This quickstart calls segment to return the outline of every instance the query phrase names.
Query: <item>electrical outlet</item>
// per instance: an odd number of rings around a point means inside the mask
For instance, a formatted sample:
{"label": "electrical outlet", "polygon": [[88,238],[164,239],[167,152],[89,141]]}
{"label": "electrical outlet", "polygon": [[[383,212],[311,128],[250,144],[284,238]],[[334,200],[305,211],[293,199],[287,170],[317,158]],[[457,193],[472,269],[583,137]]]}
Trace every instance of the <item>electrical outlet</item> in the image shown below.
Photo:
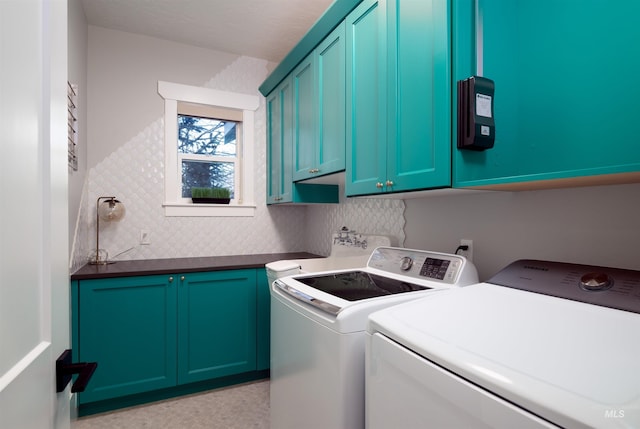
{"label": "electrical outlet", "polygon": [[465,239],[461,239],[460,241],[460,245],[463,246],[468,246],[468,250],[462,250],[458,251],[458,254],[465,257],[471,262],[473,261],[473,240]]}
{"label": "electrical outlet", "polygon": [[150,236],[149,232],[145,230],[141,230],[140,233],[140,244],[143,245],[149,245],[151,244],[150,240]]}

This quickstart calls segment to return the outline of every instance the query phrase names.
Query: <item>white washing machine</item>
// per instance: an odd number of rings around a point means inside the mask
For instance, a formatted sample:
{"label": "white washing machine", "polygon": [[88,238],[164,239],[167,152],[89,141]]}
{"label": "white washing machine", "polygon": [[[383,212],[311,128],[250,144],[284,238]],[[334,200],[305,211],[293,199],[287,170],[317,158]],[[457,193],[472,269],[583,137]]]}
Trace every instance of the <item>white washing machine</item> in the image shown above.
{"label": "white washing machine", "polygon": [[453,287],[477,283],[476,268],[462,256],[417,250],[386,247],[378,247],[371,254],[366,266],[304,275],[296,275],[278,279],[271,284],[271,372],[270,395],[271,428],[276,429],[358,429],[364,427],[364,366],[365,326],[370,313],[393,305]]}
{"label": "white washing machine", "polygon": [[366,361],[366,419],[368,428],[572,428],[640,428],[640,272],[628,270],[522,259],[511,264],[487,282],[460,289],[446,291],[372,314],[367,328]]}

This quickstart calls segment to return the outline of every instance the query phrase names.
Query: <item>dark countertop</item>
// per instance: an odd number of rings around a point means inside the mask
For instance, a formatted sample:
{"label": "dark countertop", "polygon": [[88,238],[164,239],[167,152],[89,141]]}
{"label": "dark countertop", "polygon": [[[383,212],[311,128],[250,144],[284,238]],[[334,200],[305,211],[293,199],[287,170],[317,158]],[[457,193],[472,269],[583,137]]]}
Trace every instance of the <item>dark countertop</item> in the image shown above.
{"label": "dark countertop", "polygon": [[135,276],[140,275],[173,274],[192,272],[200,272],[250,268],[261,268],[267,263],[280,260],[318,258],[322,256],[304,252],[291,252],[287,253],[260,254],[254,255],[239,255],[204,257],[160,259],[138,260],[126,260],[106,265],[91,265],[87,264],[71,275],[71,280],[81,280]]}

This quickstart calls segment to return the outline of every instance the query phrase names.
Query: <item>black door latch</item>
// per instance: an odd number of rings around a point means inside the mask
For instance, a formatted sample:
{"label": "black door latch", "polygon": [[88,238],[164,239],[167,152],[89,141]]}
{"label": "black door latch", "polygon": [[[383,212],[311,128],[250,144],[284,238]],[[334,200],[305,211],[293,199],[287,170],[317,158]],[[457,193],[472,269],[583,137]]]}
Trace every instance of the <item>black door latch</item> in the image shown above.
{"label": "black door latch", "polygon": [[96,369],[98,365],[96,362],[90,362],[72,363],[72,354],[70,349],[66,349],[56,361],[56,392],[63,392],[67,385],[71,380],[73,374],[79,374],[78,378],[73,384],[71,390],[72,393],[83,392]]}

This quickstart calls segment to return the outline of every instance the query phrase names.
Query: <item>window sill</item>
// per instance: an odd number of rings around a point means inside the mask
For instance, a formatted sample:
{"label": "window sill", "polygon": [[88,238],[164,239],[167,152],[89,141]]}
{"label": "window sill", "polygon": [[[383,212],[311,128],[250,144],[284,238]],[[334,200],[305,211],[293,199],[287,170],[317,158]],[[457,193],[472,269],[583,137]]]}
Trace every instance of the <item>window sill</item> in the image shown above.
{"label": "window sill", "polygon": [[165,216],[170,217],[253,217],[256,209],[255,205],[231,205],[209,204],[172,203],[166,201],[163,205],[165,212]]}

